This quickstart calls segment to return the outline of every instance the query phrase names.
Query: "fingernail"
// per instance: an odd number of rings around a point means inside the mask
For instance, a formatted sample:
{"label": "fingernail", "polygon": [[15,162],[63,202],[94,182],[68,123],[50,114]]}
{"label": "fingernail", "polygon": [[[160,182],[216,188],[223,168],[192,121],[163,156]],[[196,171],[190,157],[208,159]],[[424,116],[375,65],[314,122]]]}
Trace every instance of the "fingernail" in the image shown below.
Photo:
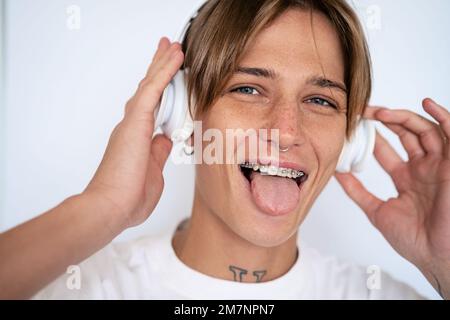
{"label": "fingernail", "polygon": [[435,101],[430,98],[425,98],[422,102],[423,109],[424,108],[428,107],[426,106],[431,106],[436,105]]}

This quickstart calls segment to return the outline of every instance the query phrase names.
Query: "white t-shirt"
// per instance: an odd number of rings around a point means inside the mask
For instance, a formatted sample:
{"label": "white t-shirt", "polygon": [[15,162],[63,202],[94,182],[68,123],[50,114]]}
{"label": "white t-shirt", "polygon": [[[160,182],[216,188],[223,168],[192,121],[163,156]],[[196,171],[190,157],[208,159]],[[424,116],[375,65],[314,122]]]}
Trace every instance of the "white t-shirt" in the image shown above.
{"label": "white t-shirt", "polygon": [[[197,300],[210,299],[361,299],[424,299],[410,287],[381,272],[380,282],[372,283],[372,289],[368,289],[367,280],[372,275],[367,273],[367,269],[356,265],[342,262],[333,257],[327,257],[320,254],[315,250],[298,243],[299,257],[296,262],[286,274],[274,280],[260,283],[242,283],[210,277],[192,269],[179,260],[174,251],[171,242],[175,229],[160,236],[150,236],[124,243],[112,243],[80,264],[78,269],[64,274],[38,293],[32,299],[193,299]],[[76,283],[82,285],[78,290]]]}

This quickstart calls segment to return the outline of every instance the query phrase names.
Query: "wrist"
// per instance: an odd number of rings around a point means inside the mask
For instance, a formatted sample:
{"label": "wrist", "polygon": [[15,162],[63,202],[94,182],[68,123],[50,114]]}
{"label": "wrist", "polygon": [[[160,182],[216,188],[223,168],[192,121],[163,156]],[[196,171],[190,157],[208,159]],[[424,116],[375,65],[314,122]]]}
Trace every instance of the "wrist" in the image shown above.
{"label": "wrist", "polygon": [[110,200],[99,194],[95,192],[90,192],[84,191],[84,192],[73,197],[76,201],[80,203],[83,207],[87,209],[86,211],[90,215],[95,215],[101,221],[103,225],[109,233],[110,238],[114,238],[126,229],[128,228],[128,224],[127,215],[123,214]]}
{"label": "wrist", "polygon": [[436,261],[436,259],[430,259],[427,263],[423,264],[419,269],[443,299],[450,300],[450,262],[446,261]]}

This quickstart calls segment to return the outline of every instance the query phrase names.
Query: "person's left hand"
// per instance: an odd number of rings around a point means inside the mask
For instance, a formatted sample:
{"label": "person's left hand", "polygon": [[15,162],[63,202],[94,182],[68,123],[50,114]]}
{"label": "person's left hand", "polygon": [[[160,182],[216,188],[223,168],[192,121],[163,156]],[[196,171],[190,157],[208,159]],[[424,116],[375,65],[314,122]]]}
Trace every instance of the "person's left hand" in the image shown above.
{"label": "person's left hand", "polygon": [[366,214],[371,222],[384,236],[397,252],[419,268],[443,298],[450,298],[450,150],[449,146],[450,132],[450,113],[430,99],[424,99],[423,109],[439,123],[430,121],[413,112],[402,110],[391,110],[379,107],[367,107],[364,118],[380,121],[398,135],[408,155],[408,161],[404,161],[387,141],[377,132],[374,155],[384,170],[390,175],[398,192],[398,197],[383,201],[372,194],[351,174],[334,174],[346,192]]}

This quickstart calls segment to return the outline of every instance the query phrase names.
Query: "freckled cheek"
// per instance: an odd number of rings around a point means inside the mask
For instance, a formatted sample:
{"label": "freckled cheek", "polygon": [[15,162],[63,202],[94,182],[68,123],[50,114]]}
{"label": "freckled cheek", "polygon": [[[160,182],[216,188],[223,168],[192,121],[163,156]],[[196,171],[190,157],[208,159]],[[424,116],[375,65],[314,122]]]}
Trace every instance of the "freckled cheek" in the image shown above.
{"label": "freckled cheek", "polygon": [[[231,130],[228,133],[231,134],[239,129],[245,130],[252,129],[258,130],[261,126],[263,122],[258,115],[253,115],[249,112],[237,110],[237,108],[229,108],[221,107],[209,114],[209,116],[205,118],[202,124],[204,132],[209,129],[219,130],[221,132],[223,139],[222,143],[223,155],[226,156],[226,152],[231,151],[226,144],[231,144],[234,148],[235,152],[240,142],[236,137],[231,141],[227,140],[227,130]],[[204,142],[203,144],[204,148],[209,142]]]}
{"label": "freckled cheek", "polygon": [[[204,136],[198,138],[202,143],[203,148],[202,151],[208,153],[206,150],[207,147],[211,148],[211,145],[219,146],[221,145],[223,149],[221,154],[222,159],[218,156],[218,161],[226,161],[226,146],[227,142],[226,137],[226,130],[229,129],[240,128],[242,122],[239,122],[238,119],[231,117],[227,112],[223,112],[220,110],[211,110],[208,115],[207,115],[201,119],[203,134],[208,130],[214,130],[216,134],[219,130],[222,136],[222,142],[218,142],[214,139],[206,141],[203,140]],[[205,163],[205,158],[203,163],[196,166],[197,177],[199,178],[199,182],[203,182],[208,185],[211,190],[224,187],[227,183],[229,174],[232,169],[232,166],[220,164],[209,165]]]}
{"label": "freckled cheek", "polygon": [[213,117],[211,117],[208,126],[222,130],[225,132],[226,129],[241,129],[254,128],[258,126],[258,117],[249,113],[250,112],[240,111],[242,112],[236,111],[231,110],[227,112],[219,112]]}
{"label": "freckled cheek", "polygon": [[332,129],[333,127],[332,125],[328,130],[323,128],[315,130],[316,134],[310,137],[311,144],[315,150],[318,162],[318,165],[321,170],[330,170],[334,173],[335,165],[337,162],[340,155],[345,137],[344,129]]}

